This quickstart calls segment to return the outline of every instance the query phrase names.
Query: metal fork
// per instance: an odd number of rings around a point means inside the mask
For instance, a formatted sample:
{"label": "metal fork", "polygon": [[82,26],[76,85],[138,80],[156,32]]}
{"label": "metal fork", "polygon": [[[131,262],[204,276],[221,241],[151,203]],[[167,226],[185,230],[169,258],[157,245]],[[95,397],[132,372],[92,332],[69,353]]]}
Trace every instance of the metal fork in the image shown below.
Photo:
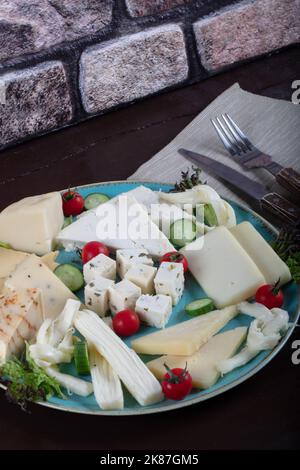
{"label": "metal fork", "polygon": [[271,156],[263,153],[254,145],[234,121],[226,112],[219,117],[214,117],[211,121],[222,143],[233,159],[242,165],[247,169],[258,168],[264,168],[275,177],[277,182],[283,187],[289,191],[298,198],[300,198],[300,174],[291,168],[285,168],[281,165],[273,161]]}

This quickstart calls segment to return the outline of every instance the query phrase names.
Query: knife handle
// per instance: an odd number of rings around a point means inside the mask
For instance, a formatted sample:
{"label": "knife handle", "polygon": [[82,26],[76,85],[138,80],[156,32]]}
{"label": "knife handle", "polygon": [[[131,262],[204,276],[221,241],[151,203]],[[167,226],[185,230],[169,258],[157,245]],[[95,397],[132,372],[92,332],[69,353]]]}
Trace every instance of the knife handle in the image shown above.
{"label": "knife handle", "polygon": [[292,168],[284,168],[278,172],[276,176],[276,179],[279,184],[299,199],[300,197],[300,174],[297,172]]}
{"label": "knife handle", "polygon": [[300,220],[300,208],[299,208],[288,200],[276,193],[267,193],[261,200],[261,204],[262,208],[267,210],[285,222],[292,225],[296,225]]}

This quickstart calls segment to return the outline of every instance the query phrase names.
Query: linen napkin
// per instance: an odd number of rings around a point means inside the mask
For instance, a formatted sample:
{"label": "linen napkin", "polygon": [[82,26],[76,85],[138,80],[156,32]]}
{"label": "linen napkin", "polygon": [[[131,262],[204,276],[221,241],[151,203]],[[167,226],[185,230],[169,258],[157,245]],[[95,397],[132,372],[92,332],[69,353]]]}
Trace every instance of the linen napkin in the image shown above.
{"label": "linen napkin", "polygon": [[[263,169],[258,169],[247,171],[229,157],[211,123],[209,119],[226,112],[231,116],[254,145],[258,147],[262,152],[270,154],[275,161],[286,167],[291,167],[300,172],[300,106],[286,101],[255,95],[240,88],[239,84],[235,83],[218,97],[205,109],[165,147],[127,179],[131,180],[173,183],[180,180],[181,171],[191,167],[192,163],[177,153],[177,149],[181,147],[196,151],[221,162],[238,170],[254,180],[259,181],[267,185],[268,189],[284,192],[276,183],[273,176]],[[202,179],[210,185],[226,198],[240,202],[243,201],[224,184],[212,176],[203,172]]]}

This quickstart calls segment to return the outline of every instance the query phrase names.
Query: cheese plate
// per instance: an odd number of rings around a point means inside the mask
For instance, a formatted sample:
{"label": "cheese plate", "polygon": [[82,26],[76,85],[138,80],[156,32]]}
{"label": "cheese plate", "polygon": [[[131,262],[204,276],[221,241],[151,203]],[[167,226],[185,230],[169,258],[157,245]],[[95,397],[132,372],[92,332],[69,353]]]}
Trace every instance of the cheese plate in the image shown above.
{"label": "cheese plate", "polygon": [[[299,285],[290,282],[283,287],[285,302],[283,307],[289,314],[289,326],[277,345],[271,350],[262,351],[244,365],[235,369],[219,378],[215,384],[204,390],[194,389],[183,399],[179,401],[174,401],[166,399],[150,405],[142,406],[135,400],[125,387],[123,387],[124,405],[122,409],[100,409],[93,393],[86,397],[75,394],[68,395],[65,399],[53,396],[46,401],[39,402],[41,405],[69,412],[97,415],[128,415],[147,414],[167,411],[195,404],[225,392],[250,378],[270,362],[288,340],[298,320],[300,312],[299,305]],[[98,193],[104,194],[110,198],[139,188],[141,185],[154,191],[168,192],[172,187],[166,184],[138,182],[108,182],[83,186],[75,189],[85,198]],[[172,309],[172,314],[168,313],[168,328],[174,326],[192,318],[185,312],[186,305],[206,295],[191,273],[186,273],[184,290],[181,298]],[[260,216],[248,208],[236,203],[228,201],[233,209],[238,223],[249,222],[262,236],[265,240],[269,241],[276,236],[276,229]],[[62,265],[68,263],[81,268],[80,258],[76,247],[70,250],[60,249],[56,262]],[[242,327],[249,327],[252,319],[247,315],[240,313],[233,316],[220,331],[223,332]],[[125,340],[125,344],[130,347],[139,338],[157,331],[155,327],[143,325],[138,333]],[[61,372],[76,376],[77,375],[74,363],[60,365]],[[139,354],[145,364],[159,357],[158,355]],[[85,300],[83,288],[75,293],[84,304]],[[144,271],[155,273],[155,269],[149,266]],[[127,275],[134,281],[134,271]],[[130,283],[130,280],[125,279],[121,282]],[[157,246],[155,246],[155,254],[157,251]],[[146,295],[149,290],[145,290]],[[168,244],[164,245],[169,248]],[[114,289],[113,285],[110,289]]]}

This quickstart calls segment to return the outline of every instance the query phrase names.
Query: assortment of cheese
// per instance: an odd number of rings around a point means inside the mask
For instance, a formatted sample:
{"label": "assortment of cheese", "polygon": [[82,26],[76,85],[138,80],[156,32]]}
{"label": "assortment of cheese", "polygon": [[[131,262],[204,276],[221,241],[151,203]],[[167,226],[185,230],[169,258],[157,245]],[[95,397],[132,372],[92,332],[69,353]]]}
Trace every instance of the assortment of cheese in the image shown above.
{"label": "assortment of cheese", "polygon": [[[288,268],[249,221],[237,225],[233,208],[206,184],[180,193],[156,192],[141,186],[85,212],[67,227],[62,228],[64,220],[60,193],[53,193],[27,198],[10,206],[0,213],[0,241],[11,245],[12,249],[0,248],[0,363],[22,352],[25,340],[31,342],[30,350],[33,358],[64,386],[84,396],[93,392],[100,407],[104,409],[121,409],[125,405],[121,382],[142,406],[159,402],[163,397],[159,381],[165,373],[165,362],[170,368],[187,366],[196,388],[208,388],[215,384],[243,343],[247,340],[243,357],[251,358],[266,345],[277,344],[289,320],[281,312],[275,311],[254,314],[244,301],[251,299],[259,287],[266,283],[273,284],[280,279],[280,286],[290,281],[291,276]],[[184,219],[193,222],[197,228],[195,240],[179,249],[188,261],[191,274],[216,306],[215,310],[166,328],[174,306],[178,305],[184,292],[185,276],[182,264],[170,261],[157,264],[157,260],[167,252],[177,251],[168,237],[170,223]],[[84,264],[84,306],[53,272],[57,265],[56,259],[58,252],[51,251],[57,241],[67,250],[81,249],[86,243],[94,240],[103,241],[114,253],[113,257],[100,254]],[[106,318],[125,309],[135,310],[144,324],[157,328],[157,331],[133,339],[130,348],[114,332]],[[71,362],[74,342],[74,327],[82,334],[89,346],[92,383],[60,373],[58,367],[61,362]],[[211,227],[196,218],[193,210],[196,204],[209,204],[213,207],[219,226]],[[241,327],[218,333],[241,311],[256,317],[251,331]],[[110,214],[110,236],[103,237],[98,225],[106,213]],[[138,219],[137,233],[151,233],[151,237],[137,238],[124,229],[134,222],[134,216]],[[248,345],[260,335],[268,338],[256,349]],[[157,355],[161,356],[145,364],[137,354]],[[120,232],[126,235],[118,238],[115,234]],[[157,210],[151,211],[154,203]]]}

